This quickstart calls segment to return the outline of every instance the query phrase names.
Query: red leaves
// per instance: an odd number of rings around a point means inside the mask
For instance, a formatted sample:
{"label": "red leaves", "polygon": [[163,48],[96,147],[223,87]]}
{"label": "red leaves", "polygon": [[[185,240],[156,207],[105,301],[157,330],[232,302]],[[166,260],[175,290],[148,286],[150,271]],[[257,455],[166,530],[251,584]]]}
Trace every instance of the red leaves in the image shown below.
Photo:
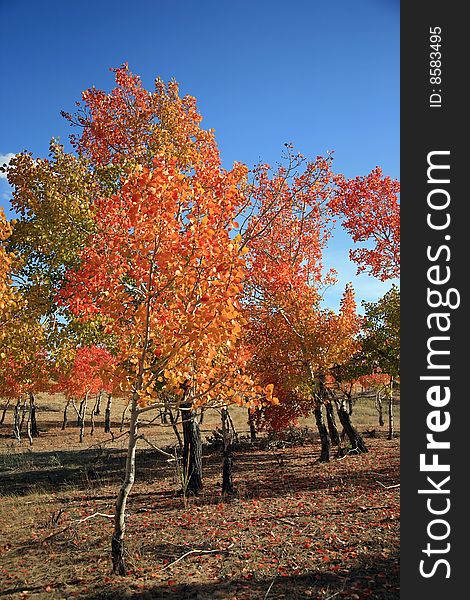
{"label": "red leaves", "polygon": [[59,377],[57,386],[57,390],[69,396],[80,398],[87,394],[95,394],[103,390],[112,391],[109,383],[115,363],[115,360],[107,349],[94,345],[92,346],[79,348],[76,352],[74,359],[67,370],[63,370]]}
{"label": "red leaves", "polygon": [[342,217],[342,224],[351,236],[354,242],[371,242],[376,245],[372,248],[358,248],[350,251],[350,258],[359,265],[358,272],[367,271],[382,280],[400,276],[400,211],[398,197],[400,190],[399,182],[383,175],[382,170],[377,166],[369,175],[348,180],[341,176],[335,177],[338,188],[329,205],[335,214]]}

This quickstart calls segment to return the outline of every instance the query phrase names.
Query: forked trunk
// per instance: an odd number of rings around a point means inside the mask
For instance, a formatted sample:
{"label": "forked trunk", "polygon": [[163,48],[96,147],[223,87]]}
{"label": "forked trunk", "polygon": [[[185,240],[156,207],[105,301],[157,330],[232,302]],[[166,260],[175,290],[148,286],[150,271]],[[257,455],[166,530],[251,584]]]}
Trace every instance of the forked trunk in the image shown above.
{"label": "forked trunk", "polygon": [[328,402],[325,406],[327,419],[328,429],[331,441],[332,444],[336,446],[340,446],[340,435],[337,428],[332,402]]}
{"label": "forked trunk", "polygon": [[183,430],[183,486],[185,494],[198,494],[202,489],[202,444],[200,431],[196,416],[196,411],[193,411],[191,402],[187,402],[181,405],[182,422]]}
{"label": "forked trunk", "polygon": [[77,426],[81,429],[83,424],[84,418],[84,414],[83,407],[85,403],[86,399],[86,395],[80,403],[77,415]]}
{"label": "forked trunk", "polygon": [[367,447],[362,437],[352,424],[349,413],[346,407],[344,399],[337,403],[337,409],[339,418],[342,426],[349,440],[351,445],[351,449],[359,453],[367,453],[368,451]]}
{"label": "forked trunk", "polygon": [[236,443],[238,443],[239,439],[238,437],[238,433],[234,425],[233,421],[229,412],[227,408],[227,417],[229,425],[233,435],[233,441]]}
{"label": "forked trunk", "polygon": [[317,404],[314,410],[314,414],[317,427],[320,436],[321,446],[321,451],[319,461],[322,462],[328,462],[330,459],[330,445],[331,447],[330,439],[327,428],[324,422],[322,408],[322,404]]}
{"label": "forked trunk", "polygon": [[27,399],[25,398],[23,403],[23,407],[21,413],[21,419],[19,427],[20,432],[24,431],[23,430],[25,418],[27,413],[29,413],[29,409]]}
{"label": "forked trunk", "polygon": [[127,574],[127,569],[124,556],[125,515],[125,513],[128,497],[135,480],[135,462],[136,448],[138,436],[138,408],[137,401],[138,397],[135,393],[132,401],[132,405],[129,428],[129,437],[124,480],[121,487],[115,504],[114,523],[114,529],[112,538],[111,549],[113,572],[123,576]]}

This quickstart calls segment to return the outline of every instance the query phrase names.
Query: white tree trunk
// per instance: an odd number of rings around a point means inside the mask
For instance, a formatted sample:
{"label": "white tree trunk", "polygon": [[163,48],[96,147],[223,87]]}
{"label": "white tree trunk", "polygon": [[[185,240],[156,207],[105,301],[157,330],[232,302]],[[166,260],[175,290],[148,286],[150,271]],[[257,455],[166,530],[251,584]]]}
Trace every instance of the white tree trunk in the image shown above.
{"label": "white tree trunk", "polygon": [[114,517],[114,528],[112,540],[112,554],[113,572],[122,575],[126,575],[127,570],[124,555],[125,515],[127,500],[135,480],[135,467],[136,448],[138,436],[138,406],[137,401],[138,397],[137,393],[133,393],[129,429],[129,437],[126,464],[125,476],[116,501]]}

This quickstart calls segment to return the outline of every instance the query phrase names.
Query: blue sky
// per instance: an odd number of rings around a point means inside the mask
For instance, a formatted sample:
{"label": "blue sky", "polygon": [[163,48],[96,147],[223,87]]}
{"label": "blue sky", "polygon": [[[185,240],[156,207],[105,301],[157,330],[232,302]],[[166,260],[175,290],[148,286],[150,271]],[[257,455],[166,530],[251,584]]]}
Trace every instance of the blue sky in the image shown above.
{"label": "blue sky", "polygon": [[[0,0],[0,30],[3,58],[0,103],[0,156],[28,149],[36,156],[46,156],[50,139],[54,136],[66,142],[71,128],[60,115],[61,110],[72,111],[83,90],[92,85],[107,89],[113,85],[109,68],[128,62],[132,71],[139,74],[148,89],[157,75],[166,80],[174,77],[180,84],[181,91],[196,96],[206,127],[214,128],[226,167],[236,159],[251,166],[260,160],[273,164],[279,159],[285,142],[292,142],[300,152],[311,157],[334,150],[334,169],[349,177],[368,174],[377,164],[390,176],[399,178],[399,2],[395,0],[303,0],[295,2],[266,1],[184,0],[177,2],[153,0],[94,0],[68,1]],[[355,277],[355,266],[347,262],[348,239],[339,231],[326,254],[327,262],[340,271],[340,285],[326,293],[326,301],[335,308],[346,281],[353,281],[359,299],[374,300],[390,287],[367,276]],[[0,178],[0,204],[8,210],[9,188],[5,179]]]}

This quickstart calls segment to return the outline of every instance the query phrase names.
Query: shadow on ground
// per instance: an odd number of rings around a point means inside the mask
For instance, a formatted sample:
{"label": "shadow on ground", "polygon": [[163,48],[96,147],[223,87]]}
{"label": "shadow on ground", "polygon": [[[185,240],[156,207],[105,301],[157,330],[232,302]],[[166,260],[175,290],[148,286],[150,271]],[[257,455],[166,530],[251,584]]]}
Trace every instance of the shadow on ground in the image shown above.
{"label": "shadow on ground", "polygon": [[[308,597],[322,599],[335,597],[340,598],[372,598],[376,600],[395,600],[399,598],[399,556],[395,555],[385,559],[378,556],[371,557],[366,563],[359,563],[353,568],[333,572],[319,571],[300,575],[282,576],[271,578],[236,579],[208,584],[190,583],[183,585],[160,584],[144,591],[136,591],[126,585],[126,579],[118,578],[115,583],[103,584],[103,589],[95,588],[78,596],[84,600],[196,600],[261,599],[267,597],[271,600],[281,599],[296,600],[304,599]],[[26,587],[22,590],[33,594],[44,592],[44,587]],[[17,588],[0,591],[0,597],[7,597],[18,592]],[[75,581],[69,581],[66,585],[73,585]]]}
{"label": "shadow on ground", "polygon": [[[99,448],[78,450],[47,452],[26,452],[3,457],[0,467],[1,495],[22,496],[37,492],[44,493],[72,488],[85,491],[89,494],[94,490],[98,493],[101,487],[120,484],[125,465],[125,451]],[[304,461],[311,461],[312,468],[291,469],[291,461],[298,459],[300,455],[284,451],[240,450],[234,453],[234,471],[235,483],[243,497],[256,498],[285,496],[286,488],[291,491],[319,490],[343,485],[341,473],[327,474],[316,463],[318,449],[316,444],[302,448]],[[174,493],[178,491],[175,476],[175,460],[169,460],[154,450],[140,449],[137,454],[137,481],[143,481],[151,485],[169,478],[175,480]],[[219,451],[206,447],[204,451],[204,480],[221,480],[222,458]],[[378,488],[373,478],[360,470],[348,471],[348,485]],[[214,502],[213,494],[204,495],[197,499],[198,504]],[[390,473],[389,469],[374,468],[375,479]],[[251,472],[256,473],[254,477],[245,476]],[[356,460],[352,456],[347,460]]]}
{"label": "shadow on ground", "polygon": [[144,592],[121,592],[116,589],[105,591],[95,590],[93,595],[83,596],[88,600],[107,600],[134,599],[149,600],[153,599],[170,600],[198,600],[243,598],[260,599],[267,597],[271,600],[283,598],[293,600],[310,597],[317,598],[338,597],[347,598],[356,597],[365,598],[369,597],[375,600],[390,600],[399,598],[399,557],[396,555],[386,559],[376,556],[366,563],[359,563],[354,569],[340,570],[334,573],[322,571],[290,576],[282,576],[264,579],[235,579],[214,584],[191,584],[174,586],[158,585]]}

